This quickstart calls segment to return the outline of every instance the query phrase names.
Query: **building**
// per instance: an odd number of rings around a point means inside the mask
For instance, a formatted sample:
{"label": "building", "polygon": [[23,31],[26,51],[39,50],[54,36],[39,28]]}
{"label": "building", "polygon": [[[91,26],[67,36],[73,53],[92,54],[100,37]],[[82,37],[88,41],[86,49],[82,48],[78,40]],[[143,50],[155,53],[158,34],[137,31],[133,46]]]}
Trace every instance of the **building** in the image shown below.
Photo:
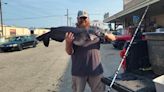
{"label": "building", "polygon": [[[34,29],[30,29],[25,27],[21,27],[9,26],[5,26],[4,24],[3,28],[3,32],[0,32],[0,37],[5,37],[5,38],[13,36],[24,35],[32,35],[30,34],[40,35],[49,31],[48,29],[38,28]],[[1,30],[1,26],[0,28]]]}
{"label": "building", "polygon": [[149,9],[147,13],[146,17],[145,17],[143,22],[142,25],[145,29],[145,31],[155,31],[153,27],[156,25],[156,27],[164,27],[164,0],[124,0],[123,3],[124,5],[123,10],[112,16],[108,17],[104,19],[104,22],[109,23],[115,23],[116,26],[121,25],[119,24],[123,25],[124,28],[126,28],[132,25],[135,26],[137,26],[146,8],[146,6],[150,5],[149,6]]}
{"label": "building", "polygon": [[103,21],[98,20],[95,20],[91,21],[91,26],[98,27],[104,30],[109,30],[108,24],[103,22]]}

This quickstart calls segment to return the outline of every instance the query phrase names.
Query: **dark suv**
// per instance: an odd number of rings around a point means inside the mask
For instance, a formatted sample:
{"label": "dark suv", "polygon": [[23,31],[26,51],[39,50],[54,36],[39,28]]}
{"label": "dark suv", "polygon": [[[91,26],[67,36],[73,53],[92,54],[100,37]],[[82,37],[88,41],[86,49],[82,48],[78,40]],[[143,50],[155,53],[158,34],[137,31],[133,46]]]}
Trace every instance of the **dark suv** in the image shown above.
{"label": "dark suv", "polygon": [[130,35],[118,35],[120,36],[116,36],[116,40],[112,42],[113,47],[118,49],[122,50],[125,43],[127,41],[131,40],[132,36]]}
{"label": "dark suv", "polygon": [[[124,45],[126,41],[130,41],[132,39],[133,33],[130,34],[122,35],[120,35],[116,36],[116,40],[112,42],[112,45],[116,48],[122,50]],[[138,40],[145,39],[144,35],[141,34],[143,33],[139,30],[136,35],[134,40]]]}
{"label": "dark suv", "polygon": [[20,51],[24,49],[22,48],[32,47],[36,47],[37,43],[37,41],[35,37],[33,36],[16,36],[14,37],[10,37],[7,42],[0,45],[0,49],[3,51],[15,50],[19,50]]}

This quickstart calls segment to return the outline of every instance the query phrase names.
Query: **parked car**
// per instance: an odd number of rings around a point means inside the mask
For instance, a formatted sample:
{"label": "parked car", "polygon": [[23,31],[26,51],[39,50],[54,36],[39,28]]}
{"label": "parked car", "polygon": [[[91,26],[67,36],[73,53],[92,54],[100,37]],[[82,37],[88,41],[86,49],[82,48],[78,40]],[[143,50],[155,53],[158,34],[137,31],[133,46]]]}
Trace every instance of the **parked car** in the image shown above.
{"label": "parked car", "polygon": [[0,49],[3,51],[15,50],[19,50],[20,51],[24,49],[24,48],[31,47],[36,47],[37,43],[37,41],[35,37],[33,36],[16,36],[14,37],[10,37],[7,42],[0,45]]}
{"label": "parked car", "polygon": [[[121,35],[116,35],[116,40],[112,42],[113,47],[118,49],[122,50],[124,45],[126,41],[130,41],[132,39],[133,33],[129,34]],[[146,39],[143,37],[145,36],[141,34],[143,33],[139,30],[136,35],[135,38],[135,40],[142,39]]]}
{"label": "parked car", "polygon": [[117,35],[122,35],[121,32],[115,31],[113,31],[112,34]]}

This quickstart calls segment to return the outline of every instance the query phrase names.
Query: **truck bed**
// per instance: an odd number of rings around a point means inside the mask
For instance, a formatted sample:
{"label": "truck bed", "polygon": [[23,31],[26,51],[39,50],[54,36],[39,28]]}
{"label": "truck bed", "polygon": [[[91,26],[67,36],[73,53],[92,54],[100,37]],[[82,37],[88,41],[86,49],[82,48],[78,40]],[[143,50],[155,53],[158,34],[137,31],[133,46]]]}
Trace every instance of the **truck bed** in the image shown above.
{"label": "truck bed", "polygon": [[[156,75],[151,71],[136,71],[134,72],[129,72],[123,73],[118,75],[115,82],[113,86],[113,90],[114,89],[119,92],[156,92],[155,87],[155,85],[152,80],[156,77],[158,76]],[[102,82],[109,86],[112,81],[113,76],[109,76],[111,77],[106,77],[102,78]]]}

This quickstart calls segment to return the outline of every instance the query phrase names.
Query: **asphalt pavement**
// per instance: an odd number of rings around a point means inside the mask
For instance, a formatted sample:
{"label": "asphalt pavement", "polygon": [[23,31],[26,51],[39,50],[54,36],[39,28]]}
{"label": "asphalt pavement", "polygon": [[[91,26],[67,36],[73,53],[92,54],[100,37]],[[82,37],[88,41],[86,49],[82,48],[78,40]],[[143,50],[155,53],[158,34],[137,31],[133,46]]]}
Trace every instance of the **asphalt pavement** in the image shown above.
{"label": "asphalt pavement", "polygon": [[[65,44],[52,41],[49,47],[44,47],[42,43],[39,43],[37,47],[35,48],[28,48],[21,51],[5,52],[6,53],[1,52],[0,55],[0,92],[72,92],[71,85],[71,67],[70,56],[66,54],[65,49]],[[120,60],[119,54],[119,50],[114,49],[112,45],[110,44],[102,44],[101,47],[101,58],[104,70],[104,76],[109,76],[113,75],[118,67]],[[87,84],[85,91],[86,92],[91,92]]]}

